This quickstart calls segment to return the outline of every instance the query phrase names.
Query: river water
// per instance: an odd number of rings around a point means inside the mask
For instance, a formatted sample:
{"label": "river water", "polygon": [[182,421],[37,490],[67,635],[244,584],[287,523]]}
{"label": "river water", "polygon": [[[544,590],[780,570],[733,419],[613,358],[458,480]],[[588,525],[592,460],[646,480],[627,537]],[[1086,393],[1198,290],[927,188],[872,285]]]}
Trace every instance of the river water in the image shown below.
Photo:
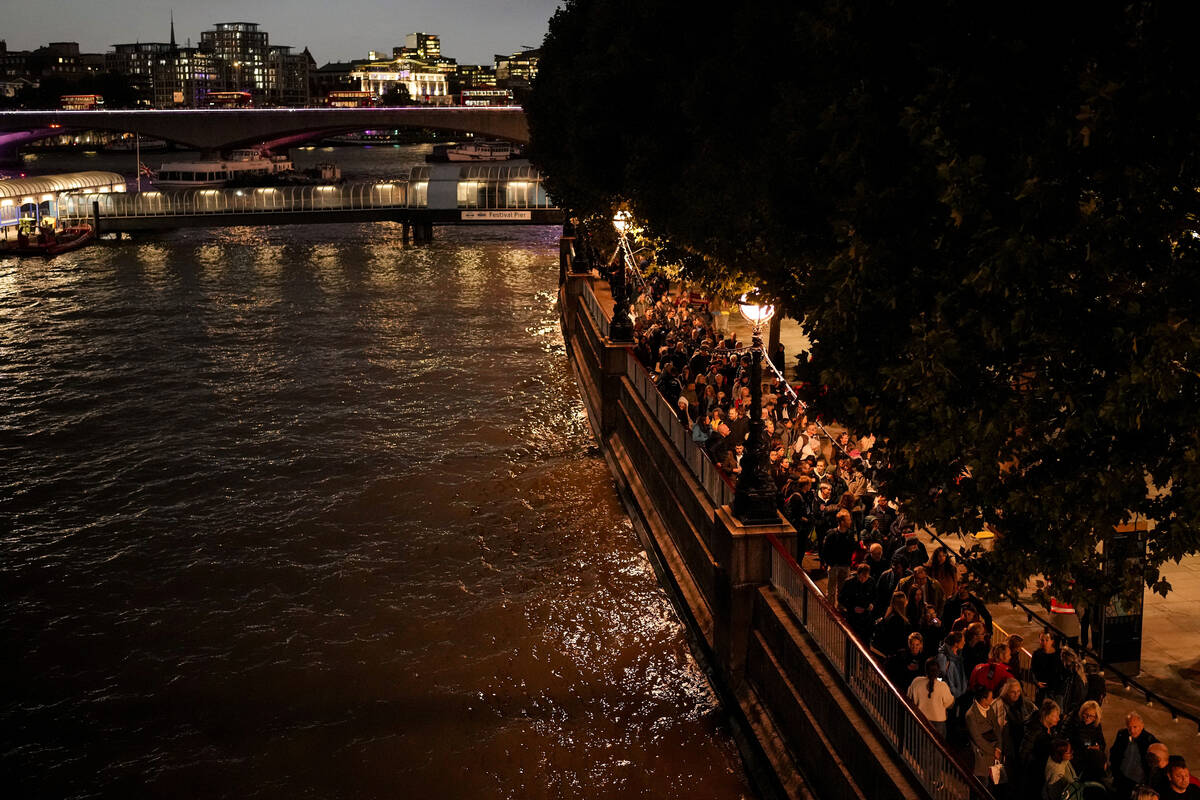
{"label": "river water", "polygon": [[[95,246],[51,260],[0,260],[0,659],[0,781],[3,797],[500,798],[738,798],[750,793],[726,722],[614,493],[568,368],[555,312],[557,230],[532,227],[438,229],[433,245],[405,245],[396,224],[188,230]],[[297,152],[297,163],[333,158],[354,178],[391,175],[423,151],[420,147]],[[127,167],[131,157],[42,156],[27,171]]]}

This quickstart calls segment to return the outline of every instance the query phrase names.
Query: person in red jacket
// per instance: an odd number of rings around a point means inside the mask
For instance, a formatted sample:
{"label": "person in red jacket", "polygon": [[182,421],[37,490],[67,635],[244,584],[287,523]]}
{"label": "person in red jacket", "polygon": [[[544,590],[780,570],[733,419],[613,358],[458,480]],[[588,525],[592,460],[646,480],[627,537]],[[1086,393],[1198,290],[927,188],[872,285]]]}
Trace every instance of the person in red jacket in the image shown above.
{"label": "person in red jacket", "polygon": [[976,666],[971,673],[968,683],[968,689],[973,690],[983,687],[990,690],[995,694],[999,694],[999,689],[1009,679],[1014,677],[1008,666],[1010,651],[1008,645],[1003,643],[993,646],[989,660]]}

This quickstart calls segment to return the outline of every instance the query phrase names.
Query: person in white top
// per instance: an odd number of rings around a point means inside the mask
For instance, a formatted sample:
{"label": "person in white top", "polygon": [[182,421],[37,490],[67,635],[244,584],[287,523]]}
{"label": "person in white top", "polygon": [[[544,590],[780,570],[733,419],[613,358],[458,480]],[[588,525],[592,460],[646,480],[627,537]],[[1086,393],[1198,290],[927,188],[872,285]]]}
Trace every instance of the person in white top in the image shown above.
{"label": "person in white top", "polygon": [[914,679],[907,690],[907,697],[926,718],[934,729],[944,738],[946,735],[947,711],[954,703],[954,698],[948,685],[940,677],[940,672],[936,659],[931,658],[926,663],[924,676]]}

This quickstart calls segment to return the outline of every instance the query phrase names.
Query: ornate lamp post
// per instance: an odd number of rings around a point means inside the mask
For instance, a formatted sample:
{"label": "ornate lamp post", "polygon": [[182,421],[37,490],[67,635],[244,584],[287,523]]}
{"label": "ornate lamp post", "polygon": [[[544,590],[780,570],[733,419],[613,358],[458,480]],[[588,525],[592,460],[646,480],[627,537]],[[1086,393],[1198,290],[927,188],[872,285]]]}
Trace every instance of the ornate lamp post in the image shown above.
{"label": "ornate lamp post", "polygon": [[618,235],[618,263],[613,272],[611,284],[611,290],[614,301],[613,317],[610,326],[609,339],[613,342],[633,342],[633,323],[629,315],[626,280],[625,253],[624,239],[632,218],[628,211],[622,210],[614,214],[613,223]]}
{"label": "ornate lamp post", "polygon": [[732,512],[743,524],[775,524],[779,520],[776,503],[776,488],[768,469],[769,455],[764,423],[762,419],[762,366],[763,348],[760,327],[774,315],[774,305],[761,303],[755,291],[743,295],[739,300],[739,308],[744,318],[753,325],[752,342],[751,396],[749,436],[741,464],[742,468],[736,484]]}

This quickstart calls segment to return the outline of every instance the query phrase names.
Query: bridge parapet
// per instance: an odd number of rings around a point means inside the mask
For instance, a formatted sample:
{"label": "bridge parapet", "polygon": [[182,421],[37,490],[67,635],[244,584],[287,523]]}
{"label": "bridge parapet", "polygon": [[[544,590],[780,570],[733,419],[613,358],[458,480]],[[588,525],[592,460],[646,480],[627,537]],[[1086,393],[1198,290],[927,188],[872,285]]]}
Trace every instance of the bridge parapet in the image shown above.
{"label": "bridge parapet", "polygon": [[202,150],[217,151],[246,146],[294,143],[318,136],[371,129],[422,128],[465,133],[522,143],[530,141],[528,123],[521,107],[395,107],[354,109],[332,108],[222,109],[67,111],[13,111],[0,113],[0,132],[26,133],[30,140],[69,130],[103,130],[136,133]]}

